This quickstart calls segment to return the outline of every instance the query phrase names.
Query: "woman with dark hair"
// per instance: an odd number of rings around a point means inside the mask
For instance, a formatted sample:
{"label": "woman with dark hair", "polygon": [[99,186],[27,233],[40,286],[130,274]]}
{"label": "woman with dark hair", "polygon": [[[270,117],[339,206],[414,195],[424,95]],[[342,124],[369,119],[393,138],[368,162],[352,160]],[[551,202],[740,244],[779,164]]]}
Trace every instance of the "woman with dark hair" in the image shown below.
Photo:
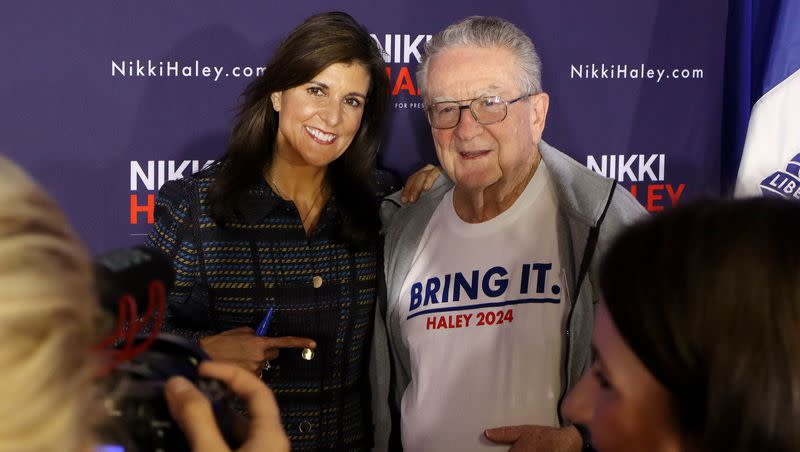
{"label": "woman with dark hair", "polygon": [[346,13],[334,12],[311,16],[289,34],[280,45],[261,76],[246,88],[227,153],[214,165],[187,178],[162,185],[156,204],[156,223],[147,243],[173,256],[177,275],[175,287],[169,296],[165,331],[195,339],[214,360],[233,362],[257,374],[274,390],[294,450],[362,450],[370,447],[372,440],[367,369],[380,264],[378,201],[381,192],[376,182],[375,161],[389,102],[388,82],[381,50],[365,29]]}
{"label": "woman with dark hair", "polygon": [[706,202],[657,215],[621,234],[605,256],[600,273],[601,301],[598,307],[593,338],[596,361],[565,401],[564,416],[589,428],[592,446],[600,452],[629,451],[800,451],[800,252],[800,234],[800,204],[774,199],[753,199],[744,201]]}

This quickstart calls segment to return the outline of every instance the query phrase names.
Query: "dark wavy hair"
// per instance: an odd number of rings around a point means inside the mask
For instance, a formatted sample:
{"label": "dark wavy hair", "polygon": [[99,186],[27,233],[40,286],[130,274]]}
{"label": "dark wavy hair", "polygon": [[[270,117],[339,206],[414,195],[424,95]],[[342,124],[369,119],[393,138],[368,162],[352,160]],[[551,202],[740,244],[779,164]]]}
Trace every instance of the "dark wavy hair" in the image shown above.
{"label": "dark wavy hair", "polygon": [[291,32],[279,46],[262,75],[249,84],[242,94],[242,101],[227,151],[221,159],[221,168],[212,186],[210,194],[211,215],[219,225],[224,226],[225,218],[232,214],[237,199],[248,187],[262,180],[271,162],[278,129],[278,114],[274,110],[269,94],[293,88],[309,81],[331,64],[340,63],[356,63],[364,65],[370,76],[370,85],[359,130],[342,156],[329,165],[326,180],[330,186],[340,208],[342,221],[338,226],[340,238],[351,245],[364,246],[374,242],[380,226],[377,210],[375,179],[375,162],[389,103],[389,84],[381,49],[365,29],[348,14],[341,12],[329,12],[311,16]]}
{"label": "dark wavy hair", "polygon": [[671,396],[677,425],[681,427],[687,451],[800,451],[800,204],[783,200],[756,198],[750,200],[703,202],[659,214],[620,235],[604,257],[600,274],[600,288],[609,312],[622,337]]}

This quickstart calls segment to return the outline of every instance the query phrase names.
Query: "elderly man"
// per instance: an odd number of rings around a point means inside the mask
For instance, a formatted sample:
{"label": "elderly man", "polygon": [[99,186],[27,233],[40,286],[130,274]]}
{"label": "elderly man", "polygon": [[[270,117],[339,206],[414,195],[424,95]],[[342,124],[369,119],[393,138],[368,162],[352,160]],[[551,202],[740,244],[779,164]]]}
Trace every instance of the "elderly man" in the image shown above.
{"label": "elderly man", "polygon": [[520,450],[577,451],[584,447],[584,437],[560,417],[559,404],[565,393],[591,365],[590,337],[597,295],[592,280],[595,263],[612,236],[644,211],[634,198],[610,180],[592,172],[541,140],[550,98],[541,89],[541,64],[530,39],[514,25],[500,18],[470,17],[450,26],[429,40],[418,73],[439,162],[446,174],[414,204],[404,205],[398,193],[384,201],[386,298],[376,317],[376,334],[387,333],[392,363],[381,363],[380,348],[374,358],[378,359],[373,404],[378,415],[376,447],[383,448],[385,417],[380,419],[380,403],[386,400],[388,366],[392,368],[391,398],[399,411],[401,443],[406,450],[466,451],[496,448],[495,443],[515,444]]}

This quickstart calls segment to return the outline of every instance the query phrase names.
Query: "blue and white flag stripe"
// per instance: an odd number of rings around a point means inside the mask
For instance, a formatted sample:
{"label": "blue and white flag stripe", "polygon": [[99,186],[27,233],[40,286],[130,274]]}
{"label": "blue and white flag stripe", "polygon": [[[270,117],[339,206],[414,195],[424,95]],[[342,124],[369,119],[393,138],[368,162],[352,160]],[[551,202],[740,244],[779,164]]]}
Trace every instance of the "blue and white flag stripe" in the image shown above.
{"label": "blue and white flag stripe", "polygon": [[735,196],[740,197],[768,195],[797,198],[800,188],[796,186],[800,177],[796,169],[799,162],[795,160],[800,153],[800,26],[800,0],[781,1],[776,9],[773,23],[772,39],[763,76],[763,94],[753,106],[749,121],[735,189]]}
{"label": "blue and white flag stripe", "polygon": [[768,193],[775,193],[775,184],[769,184],[776,172],[798,176],[798,174],[790,169],[795,156],[800,153],[800,68],[789,77],[764,95],[755,105],[751,114],[738,175],[735,193],[737,197],[757,196]]}

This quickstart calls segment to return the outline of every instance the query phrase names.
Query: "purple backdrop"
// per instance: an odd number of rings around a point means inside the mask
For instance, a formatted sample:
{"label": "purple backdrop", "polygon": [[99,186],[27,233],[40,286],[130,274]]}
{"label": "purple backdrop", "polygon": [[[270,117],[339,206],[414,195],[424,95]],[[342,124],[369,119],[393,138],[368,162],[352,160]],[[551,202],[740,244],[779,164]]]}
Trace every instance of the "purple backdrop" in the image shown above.
{"label": "purple backdrop", "polygon": [[720,194],[720,133],[723,56],[727,3],[723,0],[620,0],[602,3],[571,0],[460,1],[458,7],[419,0],[397,2],[329,1],[323,6],[308,0],[285,2],[199,0],[167,2],[149,0],[53,2],[5,1],[0,19],[0,54],[4,58],[0,81],[1,116],[0,150],[32,172],[56,197],[83,238],[95,252],[141,242],[149,228],[147,207],[163,179],[189,173],[224,152],[239,93],[250,79],[247,72],[263,65],[281,37],[311,13],[332,9],[347,11],[365,24],[389,54],[394,100],[393,119],[382,149],[381,164],[403,176],[434,158],[430,135],[422,114],[414,71],[425,38],[461,17],[473,14],[496,15],[511,19],[531,35],[544,61],[544,87],[552,96],[545,138],[589,167],[616,178],[652,211],[695,197]]}

